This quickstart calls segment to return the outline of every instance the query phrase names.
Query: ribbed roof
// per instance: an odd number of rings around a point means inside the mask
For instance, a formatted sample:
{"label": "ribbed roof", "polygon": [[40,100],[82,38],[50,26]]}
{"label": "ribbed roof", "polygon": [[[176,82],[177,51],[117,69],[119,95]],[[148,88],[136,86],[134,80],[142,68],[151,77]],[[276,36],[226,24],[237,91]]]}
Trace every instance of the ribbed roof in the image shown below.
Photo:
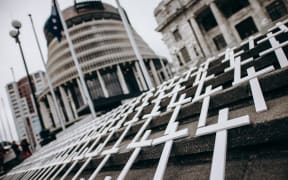
{"label": "ribbed roof", "polygon": [[[68,27],[72,26],[74,24],[79,24],[83,22],[84,21],[88,21],[92,19],[110,19],[121,20],[120,16],[118,12],[117,8],[113,7],[113,6],[106,3],[102,3],[102,4],[104,8],[99,7],[92,4],[90,7],[85,8],[77,9],[75,5],[62,10],[62,13],[66,22]],[[49,26],[49,18],[48,18],[45,23],[44,28],[44,32],[48,45],[54,38],[54,34],[50,33],[48,28]]]}
{"label": "ribbed roof", "polygon": [[109,4],[103,3],[104,9],[100,9],[96,7],[86,8],[81,8],[81,9],[77,11],[76,7],[74,6],[69,7],[63,10],[62,12],[64,17],[66,21],[72,18],[85,15],[87,14],[96,13],[104,14],[104,12],[108,12],[118,14],[118,9]]}

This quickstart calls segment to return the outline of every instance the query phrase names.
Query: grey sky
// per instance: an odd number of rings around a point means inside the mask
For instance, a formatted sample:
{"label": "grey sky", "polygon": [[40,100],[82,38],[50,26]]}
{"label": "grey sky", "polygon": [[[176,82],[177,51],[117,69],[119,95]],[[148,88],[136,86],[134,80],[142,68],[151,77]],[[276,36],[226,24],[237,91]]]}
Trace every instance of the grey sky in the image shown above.
{"label": "grey sky", "polygon": [[[36,45],[28,15],[30,13],[32,14],[36,28],[40,41],[41,47],[46,57],[47,52],[46,41],[43,32],[43,25],[50,13],[51,9],[51,0],[0,0],[0,20],[1,24],[0,33],[0,96],[3,97],[6,104],[6,108],[8,112],[8,117],[11,124],[12,120],[12,117],[5,89],[5,85],[13,80],[10,69],[10,67],[13,67],[15,72],[16,80],[18,80],[25,75],[25,73],[21,57],[19,50],[14,40],[8,34],[11,29],[11,22],[13,19],[17,19],[21,21],[22,25],[20,38],[23,46],[25,56],[28,66],[30,72],[34,72],[38,70],[43,70],[44,68],[41,62],[40,55]],[[153,13],[154,9],[161,0],[120,0],[120,2],[127,12],[133,26],[136,30],[152,48],[155,52],[167,57],[169,53],[166,47],[161,40],[161,35],[153,30],[156,28],[156,22]],[[73,4],[73,0],[58,0],[62,10],[63,9]],[[102,0],[102,1],[116,6],[115,0]],[[1,115],[1,120],[5,119]],[[1,126],[0,131],[3,131]]]}

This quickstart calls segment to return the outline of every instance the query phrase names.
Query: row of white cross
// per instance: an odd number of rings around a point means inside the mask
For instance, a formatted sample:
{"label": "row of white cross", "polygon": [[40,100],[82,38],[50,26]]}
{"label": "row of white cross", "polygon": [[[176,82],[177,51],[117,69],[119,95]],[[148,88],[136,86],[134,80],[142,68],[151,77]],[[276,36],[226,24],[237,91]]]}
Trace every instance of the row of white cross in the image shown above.
{"label": "row of white cross", "polygon": [[[149,91],[104,115],[93,120],[87,119],[71,128],[69,132],[58,137],[58,140],[47,146],[17,167],[7,175],[6,179],[55,179],[61,174],[60,180],[71,176],[73,170],[75,171],[76,165],[80,166],[73,175],[72,179],[78,179],[90,163],[93,158],[101,157],[101,161],[91,174],[89,180],[95,179],[112,156],[120,152],[121,144],[128,135],[135,123],[142,125],[126,148],[133,151],[117,178],[119,180],[125,179],[129,171],[135,162],[142,148],[164,144],[163,150],[153,179],[160,180],[164,178],[165,172],[174,141],[189,136],[188,128],[179,128],[178,116],[183,106],[197,102],[202,102],[197,129],[195,137],[216,133],[210,179],[220,180],[225,178],[225,171],[227,144],[227,130],[250,124],[249,115],[244,115],[233,119],[229,119],[229,108],[219,109],[218,120],[217,124],[207,125],[207,121],[210,101],[212,96],[223,91],[223,86],[213,87],[207,83],[216,78],[214,74],[208,75],[211,62],[217,61],[217,57],[213,57],[204,62],[198,69],[193,68],[183,74],[163,83],[155,89]],[[221,63],[229,62],[229,66],[224,69],[224,72],[234,71],[232,89],[241,84],[248,82],[251,90],[256,113],[268,110],[261,88],[258,77],[273,71],[276,68],[272,65],[256,71],[253,66],[247,68],[247,76],[241,75],[241,68],[254,61],[260,61],[264,58],[255,59],[251,58],[242,60],[240,56],[246,52],[242,49],[236,53],[234,52],[236,48],[232,48],[219,55],[226,55]],[[288,41],[280,43],[275,38],[282,33],[288,33],[288,27],[283,23],[279,23],[265,36],[256,42],[254,41],[261,36],[255,36],[248,39],[249,50],[256,48],[259,44],[269,41],[271,48],[259,53],[260,58],[274,52],[281,69],[288,66],[288,61],[283,48],[288,46]],[[154,119],[162,115],[161,106],[161,102],[167,98],[171,99],[165,111],[171,112],[171,116],[164,131],[162,136],[154,138],[149,138],[152,132],[149,127]],[[193,80],[192,88],[197,88],[193,97],[189,97],[181,92],[187,88],[183,84]],[[150,103],[153,107],[150,113],[143,115],[144,110]],[[108,144],[117,137],[113,146]],[[112,179],[108,175],[105,179]],[[276,33],[271,32],[278,28]],[[64,173],[60,173],[65,169]]]}

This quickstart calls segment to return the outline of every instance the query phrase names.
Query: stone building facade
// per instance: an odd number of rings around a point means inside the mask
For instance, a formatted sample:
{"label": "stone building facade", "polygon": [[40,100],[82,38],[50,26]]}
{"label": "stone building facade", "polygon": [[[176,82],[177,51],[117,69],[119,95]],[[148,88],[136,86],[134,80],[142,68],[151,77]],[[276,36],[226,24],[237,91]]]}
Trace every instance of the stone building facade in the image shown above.
{"label": "stone building facade", "polygon": [[225,0],[163,0],[156,8],[154,12],[158,25],[159,26],[155,29],[163,34],[163,40],[168,47],[175,63],[176,61],[180,66],[187,65],[195,65],[206,58],[213,56],[222,51],[227,47],[231,48],[239,44],[250,36],[259,33],[264,32],[277,22],[282,20],[288,17],[288,1],[284,0],[239,0],[237,1]]}
{"label": "stone building facade", "polygon": [[[95,106],[96,112],[103,112],[121,104],[124,100],[135,96],[148,89],[140,69],[139,63],[134,53],[117,9],[111,5],[97,1],[96,6],[92,4],[95,1],[89,1],[83,4],[75,1],[75,5],[64,10],[62,12],[67,24],[71,38],[83,72],[91,98]],[[51,34],[45,26],[44,30],[48,45],[48,72],[51,78],[59,104],[61,108],[60,112],[67,123],[72,122],[81,115],[88,112],[88,106],[85,100],[82,88],[77,71],[72,59],[65,36],[60,43],[56,37]],[[134,30],[136,41],[142,55],[151,78],[155,86],[172,76],[171,75],[167,60],[156,55],[153,51]],[[48,88],[39,96],[40,102],[40,108],[47,128],[55,127],[59,127],[60,123],[57,118],[55,106],[52,100],[51,94]]]}

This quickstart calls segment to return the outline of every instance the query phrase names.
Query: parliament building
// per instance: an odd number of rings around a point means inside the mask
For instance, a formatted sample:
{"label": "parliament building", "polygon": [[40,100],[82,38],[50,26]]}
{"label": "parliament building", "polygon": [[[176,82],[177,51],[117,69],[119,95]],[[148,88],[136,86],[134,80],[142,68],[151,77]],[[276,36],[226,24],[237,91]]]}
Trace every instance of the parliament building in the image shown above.
{"label": "parliament building", "polygon": [[197,65],[209,57],[214,56],[228,48],[232,48],[246,42],[251,35],[256,36],[264,33],[275,24],[280,21],[282,21],[288,17],[288,0],[200,0],[164,0],[155,8],[154,13],[158,26],[156,29],[158,32],[162,33],[164,42],[168,47],[174,61],[181,67]]}

